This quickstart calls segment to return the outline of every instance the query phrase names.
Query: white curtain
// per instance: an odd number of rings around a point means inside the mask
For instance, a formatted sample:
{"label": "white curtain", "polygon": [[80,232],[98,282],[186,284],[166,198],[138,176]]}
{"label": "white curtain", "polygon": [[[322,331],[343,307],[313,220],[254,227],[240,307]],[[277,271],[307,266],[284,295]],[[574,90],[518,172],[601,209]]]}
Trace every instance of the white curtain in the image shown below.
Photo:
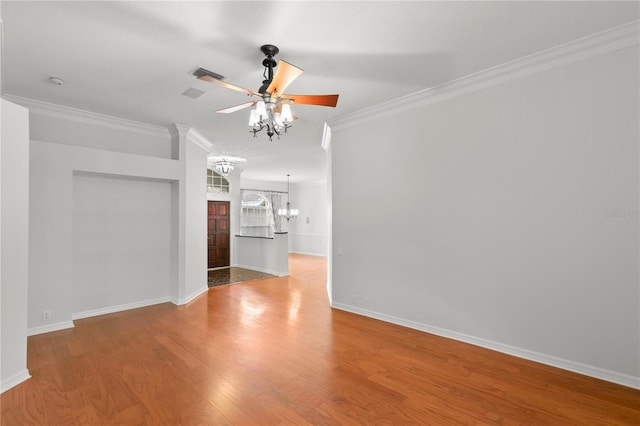
{"label": "white curtain", "polygon": [[282,194],[278,193],[273,193],[273,191],[270,195],[271,210],[272,212],[275,232],[281,232],[282,228],[282,217],[277,214],[278,210],[281,208],[281,204]]}

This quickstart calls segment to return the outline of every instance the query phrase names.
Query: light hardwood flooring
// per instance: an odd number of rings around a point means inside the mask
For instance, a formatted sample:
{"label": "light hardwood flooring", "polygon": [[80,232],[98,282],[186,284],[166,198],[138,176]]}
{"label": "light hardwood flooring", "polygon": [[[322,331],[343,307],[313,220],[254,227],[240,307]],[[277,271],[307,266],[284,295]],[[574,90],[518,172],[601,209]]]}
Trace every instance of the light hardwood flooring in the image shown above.
{"label": "light hardwood flooring", "polygon": [[639,391],[469,345],[330,308],[327,300],[325,258],[291,255],[290,276],[210,288],[207,293],[187,305],[178,307],[170,303],[75,321],[75,328],[28,338],[28,366],[33,378],[2,394],[2,425],[98,425],[133,424],[168,425],[389,424],[451,425],[464,424],[591,425],[639,425],[640,415],[640,395]]}

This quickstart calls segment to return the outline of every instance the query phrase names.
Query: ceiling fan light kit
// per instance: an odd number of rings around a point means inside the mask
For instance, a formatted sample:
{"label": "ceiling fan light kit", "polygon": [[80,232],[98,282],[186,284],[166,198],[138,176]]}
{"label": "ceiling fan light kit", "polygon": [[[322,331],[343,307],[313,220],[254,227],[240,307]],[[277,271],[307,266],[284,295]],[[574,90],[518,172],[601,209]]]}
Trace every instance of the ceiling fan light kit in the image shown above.
{"label": "ceiling fan light kit", "polygon": [[[278,47],[266,43],[260,49],[266,57],[262,62],[265,69],[263,75],[264,79],[261,86],[257,92],[225,82],[208,72],[193,73],[198,79],[220,85],[233,90],[242,92],[250,96],[254,96],[261,99],[218,110],[217,113],[231,113],[249,107],[254,107],[251,111],[248,124],[251,128],[250,132],[256,137],[258,132],[265,130],[270,142],[275,134],[279,137],[291,127],[296,117],[292,114],[291,107],[292,103],[333,107],[337,105],[338,95],[291,95],[283,93],[291,83],[305,71],[282,60],[278,64],[274,58],[279,52]],[[273,69],[279,66],[275,74]]]}
{"label": "ceiling fan light kit", "polygon": [[292,126],[292,117],[290,104],[282,104],[282,112],[276,112],[276,104],[268,100],[266,101],[257,101],[254,109],[251,110],[249,122],[248,124],[252,127],[251,131],[257,138],[257,133],[266,128],[266,133],[271,141],[274,134],[279,137],[283,132],[286,133],[287,129]]}

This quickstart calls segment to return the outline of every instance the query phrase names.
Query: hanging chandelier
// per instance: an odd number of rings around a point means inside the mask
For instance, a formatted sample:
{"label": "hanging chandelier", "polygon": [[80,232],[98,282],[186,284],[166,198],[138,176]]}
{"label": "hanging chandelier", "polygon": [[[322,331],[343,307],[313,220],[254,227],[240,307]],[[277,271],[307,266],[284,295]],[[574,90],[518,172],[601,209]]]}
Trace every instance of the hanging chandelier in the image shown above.
{"label": "hanging chandelier", "polygon": [[278,216],[284,217],[288,221],[292,218],[293,218],[297,217],[299,213],[298,209],[292,209],[290,204],[289,197],[289,174],[287,174],[287,199],[286,208],[284,209],[278,209]]}

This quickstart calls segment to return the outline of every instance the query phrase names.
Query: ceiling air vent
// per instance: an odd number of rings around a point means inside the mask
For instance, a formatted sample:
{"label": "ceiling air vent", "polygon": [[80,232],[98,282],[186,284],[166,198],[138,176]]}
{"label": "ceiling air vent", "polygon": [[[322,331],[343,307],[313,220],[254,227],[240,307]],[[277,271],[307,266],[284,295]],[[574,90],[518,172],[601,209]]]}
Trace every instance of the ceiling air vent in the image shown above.
{"label": "ceiling air vent", "polygon": [[197,77],[208,76],[219,80],[223,80],[225,77],[221,75],[203,68],[199,67],[192,72],[193,75]]}
{"label": "ceiling air vent", "polygon": [[196,99],[205,94],[205,92],[194,88],[188,88],[181,94],[183,95],[190,98]]}

